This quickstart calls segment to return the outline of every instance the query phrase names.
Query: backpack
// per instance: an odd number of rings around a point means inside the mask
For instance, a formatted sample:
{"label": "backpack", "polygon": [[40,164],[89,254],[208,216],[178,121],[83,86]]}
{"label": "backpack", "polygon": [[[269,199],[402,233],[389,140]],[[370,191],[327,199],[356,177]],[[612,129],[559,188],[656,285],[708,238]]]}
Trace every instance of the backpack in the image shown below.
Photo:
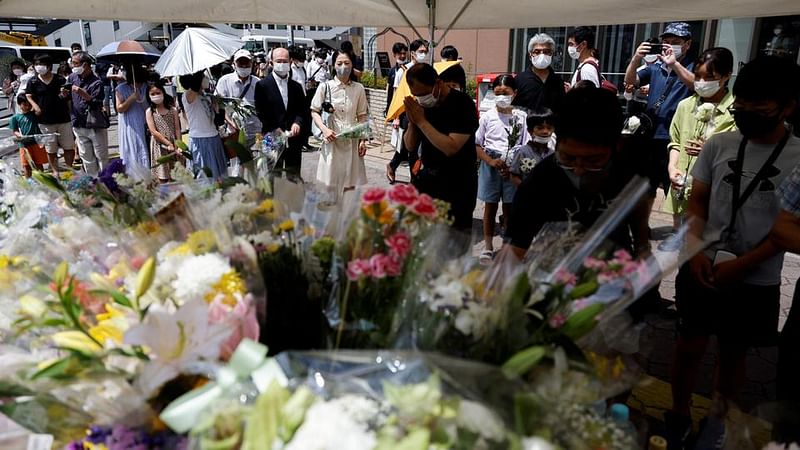
{"label": "backpack", "polygon": [[614,93],[615,95],[619,93],[618,87],[613,83],[609,81],[603,76],[597,63],[588,59],[587,61],[579,65],[577,69],[577,81],[581,81],[581,70],[584,65],[588,64],[594,66],[598,73],[599,78],[600,82],[600,88],[608,90]]}

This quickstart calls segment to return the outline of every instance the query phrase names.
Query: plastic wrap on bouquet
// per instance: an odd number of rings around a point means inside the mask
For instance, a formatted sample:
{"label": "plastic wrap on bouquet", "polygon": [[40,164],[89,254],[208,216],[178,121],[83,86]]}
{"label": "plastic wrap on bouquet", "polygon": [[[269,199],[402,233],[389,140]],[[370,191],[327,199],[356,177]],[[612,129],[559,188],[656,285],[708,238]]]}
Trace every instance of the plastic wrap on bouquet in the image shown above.
{"label": "plastic wrap on bouquet", "polygon": [[513,431],[513,397],[523,385],[507,379],[497,368],[434,354],[403,352],[338,351],[334,352],[290,352],[279,355],[277,359],[289,380],[287,388],[274,383],[258,399],[249,417],[243,447],[257,449],[283,448],[288,449],[348,449],[513,448],[520,444],[520,439]]}
{"label": "plastic wrap on bouquet", "polygon": [[479,265],[471,253],[454,255],[449,252],[460,248],[457,235],[448,236],[443,233],[428,242],[433,248],[426,256],[418,280],[409,288],[395,319],[394,346],[398,348],[414,348],[427,351],[439,351],[450,355],[498,364],[502,363],[529,343],[528,324],[524,309],[529,290],[524,268],[513,254],[507,250],[500,253],[489,268]]}
{"label": "plastic wrap on bouquet", "polygon": [[372,138],[371,128],[369,122],[362,122],[341,130],[336,134],[337,139],[349,139],[368,140]]}
{"label": "plastic wrap on bouquet", "polygon": [[409,185],[396,185],[390,189],[376,188],[367,189],[361,196],[357,211],[351,217],[350,224],[342,229],[343,235],[339,238],[332,271],[333,291],[326,310],[328,321],[335,334],[335,348],[378,348],[387,346],[394,316],[404,289],[412,284],[418,273],[419,263],[427,250],[426,240],[434,230],[436,224],[443,221],[445,208],[438,208],[431,197],[418,193],[414,187]]}
{"label": "plastic wrap on bouquet", "polygon": [[274,173],[277,167],[278,161],[286,150],[288,143],[288,132],[276,130],[264,134],[260,142],[259,154],[256,160],[257,173],[259,177],[267,177]]}

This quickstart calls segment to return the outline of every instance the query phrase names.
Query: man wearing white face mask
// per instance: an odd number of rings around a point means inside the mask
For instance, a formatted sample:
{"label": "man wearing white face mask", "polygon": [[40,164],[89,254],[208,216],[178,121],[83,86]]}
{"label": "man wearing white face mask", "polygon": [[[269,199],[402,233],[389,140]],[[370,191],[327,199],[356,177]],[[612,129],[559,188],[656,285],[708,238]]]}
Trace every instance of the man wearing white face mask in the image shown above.
{"label": "man wearing white face mask", "polygon": [[687,63],[687,54],[693,44],[690,26],[682,21],[668,24],[660,37],[663,49],[660,54],[655,55],[659,61],[649,65],[641,65],[643,59],[650,54],[653,44],[645,42],[638,47],[626,71],[625,80],[626,85],[640,86],[649,85],[647,112],[652,119],[655,130],[649,150],[649,165],[648,174],[651,181],[651,197],[655,197],[656,190],[659,186],[666,192],[671,184],[667,169],[669,154],[668,145],[670,141],[669,127],[679,102],[690,96],[694,89],[694,63]]}
{"label": "man wearing white face mask", "polygon": [[276,132],[288,132],[288,147],[278,161],[278,167],[282,168],[291,173],[299,174],[302,157],[301,152],[303,144],[302,131],[305,123],[306,111],[306,100],[302,88],[298,82],[290,79],[291,61],[289,51],[284,48],[277,48],[272,51],[271,57],[273,69],[272,74],[259,81],[255,86],[255,105],[258,116],[262,124],[262,133]]}
{"label": "man wearing white face mask", "polygon": [[[242,49],[236,52],[233,56],[234,66],[235,72],[224,75],[219,79],[216,85],[216,94],[225,97],[237,98],[250,105],[255,106],[255,89],[259,79],[252,74],[253,59],[251,54],[248,50]],[[246,148],[251,148],[255,143],[255,134],[261,131],[261,123],[257,116],[241,117],[235,114],[230,118],[240,127],[244,130],[247,140]]]}
{"label": "man wearing white face mask", "polygon": [[531,64],[529,69],[516,75],[517,93],[511,105],[525,107],[530,110],[537,110],[545,108],[552,110],[557,110],[565,95],[563,79],[551,68],[552,59],[555,49],[555,42],[548,34],[540,33],[532,37],[528,44],[528,54]]}
{"label": "man wearing white face mask", "polygon": [[427,42],[421,39],[418,39],[411,42],[409,48],[411,56],[410,61],[406,65],[406,69],[410,68],[417,63],[428,63],[428,46]]}
{"label": "man wearing white face mask", "polygon": [[72,72],[68,80],[72,85],[71,92],[71,114],[74,131],[78,139],[78,151],[85,171],[88,175],[95,176],[108,164],[108,137],[107,130],[108,122],[104,119],[101,124],[94,120],[90,120],[90,115],[96,118],[101,118],[106,114],[102,111],[105,93],[103,84],[99,77],[91,70],[91,58],[88,53],[81,51],[76,51],[71,58]]}

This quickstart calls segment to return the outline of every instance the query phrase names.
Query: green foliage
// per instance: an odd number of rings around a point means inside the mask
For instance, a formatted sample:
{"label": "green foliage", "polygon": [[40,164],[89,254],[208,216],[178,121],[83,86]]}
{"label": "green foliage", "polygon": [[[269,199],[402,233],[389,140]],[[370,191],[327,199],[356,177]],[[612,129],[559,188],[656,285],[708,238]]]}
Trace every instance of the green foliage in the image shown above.
{"label": "green foliage", "polygon": [[368,88],[381,90],[385,90],[387,85],[387,79],[382,77],[376,77],[372,71],[363,71],[360,81],[365,88]]}
{"label": "green foliage", "polygon": [[466,82],[466,93],[474,100],[476,100],[477,81],[475,76],[469,77],[468,75]]}

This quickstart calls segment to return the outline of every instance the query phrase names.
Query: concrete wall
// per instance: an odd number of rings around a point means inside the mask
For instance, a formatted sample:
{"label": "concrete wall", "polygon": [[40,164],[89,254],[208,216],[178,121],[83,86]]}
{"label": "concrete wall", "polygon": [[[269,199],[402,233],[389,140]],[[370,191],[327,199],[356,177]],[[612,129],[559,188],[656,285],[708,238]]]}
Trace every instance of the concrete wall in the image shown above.
{"label": "concrete wall", "polygon": [[[469,77],[477,73],[498,72],[506,72],[509,67],[508,55],[509,49],[510,29],[490,29],[488,30],[453,30],[448,33],[443,41],[439,43],[434,51],[434,61],[440,61],[439,51],[446,45],[452,45],[458,49],[460,55],[463,59],[464,68]],[[400,37],[389,32],[376,40],[377,51],[388,51],[392,60],[391,47],[396,42],[404,40]],[[395,28],[398,32],[405,35],[411,42],[416,38],[411,28]],[[437,32],[436,37],[441,36],[441,32]]]}
{"label": "concrete wall", "polygon": [[[112,21],[87,21],[91,30],[91,34],[92,44],[84,46],[86,50],[93,54],[97,53],[101,48],[107,44],[118,40],[131,39],[136,39],[160,24],[130,21],[119,21],[119,30],[114,30]],[[61,42],[61,46],[68,47],[74,42],[83,43],[83,31],[80,21],[73,21],[68,25],[54,32],[46,37],[49,46],[55,45],[55,41],[60,38]]]}

